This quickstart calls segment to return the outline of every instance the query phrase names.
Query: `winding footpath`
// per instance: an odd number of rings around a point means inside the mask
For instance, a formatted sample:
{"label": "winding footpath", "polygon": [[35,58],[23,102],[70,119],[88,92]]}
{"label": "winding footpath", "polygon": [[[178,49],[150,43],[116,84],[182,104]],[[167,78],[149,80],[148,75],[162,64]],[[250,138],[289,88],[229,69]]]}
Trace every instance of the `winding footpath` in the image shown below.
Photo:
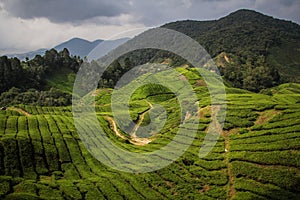
{"label": "winding footpath", "polygon": [[10,110],[15,111],[21,114],[22,115],[27,116],[27,117],[31,116],[31,114],[20,108],[14,107],[8,107],[7,110]]}
{"label": "winding footpath", "polygon": [[119,137],[125,140],[127,140],[132,144],[139,146],[143,146],[148,144],[154,140],[154,138],[139,138],[136,134],[137,131],[144,119],[145,114],[150,111],[153,107],[153,106],[149,101],[145,100],[148,104],[150,108],[143,112],[139,117],[139,119],[134,128],[131,134],[130,138],[128,138],[121,133],[120,133],[118,129],[115,121],[112,117],[106,116],[106,118],[109,122],[115,134]]}

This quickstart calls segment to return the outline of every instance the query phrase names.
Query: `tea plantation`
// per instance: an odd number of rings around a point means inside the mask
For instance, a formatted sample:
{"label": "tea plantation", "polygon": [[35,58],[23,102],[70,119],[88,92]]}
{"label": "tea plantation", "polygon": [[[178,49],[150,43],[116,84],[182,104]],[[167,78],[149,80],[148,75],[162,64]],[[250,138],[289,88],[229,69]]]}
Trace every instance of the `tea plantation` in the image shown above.
{"label": "tea plantation", "polygon": [[[300,84],[285,84],[269,90],[268,95],[252,93],[244,90],[227,87],[227,115],[222,134],[212,151],[202,159],[197,156],[211,119],[211,111],[207,90],[201,79],[192,69],[184,68],[177,68],[179,72],[187,78],[197,92],[200,106],[200,125],[195,139],[187,151],[177,160],[165,168],[149,173],[126,173],[111,169],[98,161],[88,152],[75,129],[71,107],[45,107],[20,105],[0,111],[0,199],[300,199]],[[130,105],[132,118],[141,125],[149,123],[149,116],[148,112],[153,104],[159,103],[165,107],[168,113],[167,122],[159,134],[152,136],[149,144],[134,143],[133,139],[125,135],[121,138],[116,132],[123,135],[122,130],[114,130],[115,123],[110,108],[111,89],[101,89],[96,92],[96,111],[99,122],[107,134],[114,143],[127,151],[140,152],[147,152],[156,150],[170,142],[176,133],[179,120],[179,109],[176,97],[165,88],[154,85],[150,85],[135,92]]]}

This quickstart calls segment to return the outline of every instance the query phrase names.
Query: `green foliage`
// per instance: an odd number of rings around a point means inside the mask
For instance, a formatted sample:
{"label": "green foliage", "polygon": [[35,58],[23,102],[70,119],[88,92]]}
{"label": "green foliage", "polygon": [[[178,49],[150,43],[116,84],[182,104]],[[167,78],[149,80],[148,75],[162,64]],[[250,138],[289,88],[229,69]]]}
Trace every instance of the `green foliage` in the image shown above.
{"label": "green foliage", "polygon": [[[125,173],[109,168],[93,157],[84,145],[76,131],[72,117],[71,107],[60,107],[20,105],[16,108],[22,109],[32,115],[26,116],[20,112],[8,110],[0,112],[0,199],[6,199],[133,199],[262,199],[296,199],[299,195],[299,132],[300,128],[298,107],[293,100],[288,100],[284,104],[273,95],[256,94],[239,89],[229,88],[227,96],[227,116],[226,123],[230,123],[235,129],[228,128],[228,131],[224,131],[210,153],[204,158],[198,158],[199,150],[207,133],[205,131],[211,121],[210,106],[206,107],[207,111],[205,117],[201,119],[196,136],[192,144],[181,157],[165,168],[149,173],[137,173],[133,174]],[[180,121],[180,107],[173,93],[165,88],[158,85],[146,85],[134,93],[129,103],[132,116],[138,121],[144,113],[142,125],[147,125],[150,121],[148,112],[152,104],[160,104],[167,110],[167,116],[166,123],[162,130],[155,136],[152,142],[144,146],[131,145],[129,137],[125,140],[115,135],[106,116],[112,116],[110,108],[111,89],[102,89],[95,91],[97,117],[101,126],[113,143],[127,151],[146,153],[160,149],[171,141],[177,132]],[[298,84],[290,87],[282,86],[276,87],[289,92],[289,96],[293,99],[297,98]],[[193,69],[177,68],[177,72],[182,72],[196,84],[198,74],[192,74]],[[209,93],[202,93],[198,96],[201,103]],[[181,126],[187,131],[192,126],[187,123]],[[267,119],[260,121],[266,112],[271,114]],[[121,159],[119,155],[113,154],[111,159]],[[196,92],[205,91],[198,84]],[[281,110],[275,110],[276,106],[281,106]],[[184,144],[185,140],[177,142]]]}
{"label": "green foliage", "polygon": [[[274,185],[270,184],[263,184],[259,182],[249,179],[240,178],[236,180],[235,185],[236,190],[241,191],[249,191],[248,197],[255,194],[261,195],[262,197],[266,197],[269,199],[287,199],[285,200],[292,199],[297,199],[297,195],[293,193]],[[239,195],[235,196],[238,197],[239,197]]]}
{"label": "green foliage", "polygon": [[[53,105],[57,106],[60,105],[69,105],[71,101],[71,95],[67,96],[66,92],[71,92],[73,83],[75,79],[72,75],[78,70],[82,61],[76,57],[71,57],[66,48],[60,52],[52,49],[47,51],[43,57],[38,55],[31,60],[21,62],[16,58],[8,58],[5,56],[0,57],[0,94],[1,92],[0,100],[0,104],[5,106],[9,105],[24,104]],[[54,89],[50,89],[51,87],[55,87]],[[63,74],[60,72],[66,72]],[[59,97],[56,97],[58,93]]]}
{"label": "green foliage", "polygon": [[[266,88],[271,88],[269,87],[275,86],[281,83],[280,76],[277,70],[265,61],[265,56],[261,55],[254,61],[243,63],[243,58],[237,57],[235,62],[230,62],[225,64],[224,69],[220,69],[224,75],[225,80],[230,81],[234,87],[242,88],[251,91],[258,92]],[[249,59],[250,55],[248,58]]]}
{"label": "green foliage", "polygon": [[9,89],[12,87],[16,86],[20,86],[23,84],[19,81],[23,78],[23,70],[20,61],[16,58],[9,59],[5,56],[1,56],[3,57],[0,57],[0,93]]}
{"label": "green foliage", "polygon": [[251,121],[250,121],[246,118],[237,117],[233,117],[229,116],[230,117],[226,117],[226,121],[224,125],[224,129],[227,130],[237,127],[250,127],[254,125],[255,124]]}
{"label": "green foliage", "polygon": [[0,197],[1,197],[9,193],[10,189],[10,181],[8,180],[2,179],[1,177],[0,182]]}
{"label": "green foliage", "polygon": [[252,199],[261,200],[265,200],[266,198],[262,196],[246,191],[247,192],[241,191],[241,192],[239,191],[237,192],[236,192],[233,198],[235,200],[241,200],[239,199],[248,200],[254,200]]}
{"label": "green foliage", "polygon": [[5,198],[5,200],[40,200],[43,198],[38,197],[38,196],[26,193],[14,193],[7,195]]}
{"label": "green foliage", "polygon": [[39,196],[43,199],[63,199],[63,196],[62,191],[60,191],[56,186],[52,187],[46,184],[37,184],[37,187],[39,192]]}
{"label": "green foliage", "polygon": [[71,69],[67,68],[60,68],[53,72],[45,79],[46,83],[47,86],[55,88],[65,92],[72,93],[73,91],[73,87],[76,76],[76,74]]}
{"label": "green foliage", "polygon": [[297,49],[299,49],[300,45],[299,39],[300,35],[300,28],[298,24],[272,18],[251,10],[240,10],[218,20],[208,21],[195,21],[189,20],[173,22],[164,25],[163,27],[172,29],[184,33],[198,41],[208,52],[213,58],[218,57],[225,52],[229,58],[230,62],[224,61],[219,63],[220,69],[224,74],[225,80],[231,82],[235,87],[244,88],[253,91],[257,91],[272,86],[277,85],[282,81],[286,82],[293,81],[299,82],[300,78],[299,65],[299,58]]}
{"label": "green foliage", "polygon": [[233,162],[235,160],[244,161],[258,163],[270,165],[277,165],[290,166],[299,167],[300,165],[300,159],[299,161],[300,156],[299,152],[287,151],[282,151],[262,152],[254,152],[244,151],[241,151],[237,152],[232,152],[230,156],[230,158]]}
{"label": "green foliage", "polygon": [[77,186],[73,185],[71,182],[67,181],[61,181],[60,184],[60,189],[64,194],[67,199],[81,199],[82,197],[80,192],[78,191]]}
{"label": "green foliage", "polygon": [[13,87],[9,91],[5,92],[3,92],[0,96],[0,105],[10,106],[11,105],[25,104],[30,105],[51,106],[66,106],[71,104],[71,95],[58,89],[54,88],[52,88],[47,91],[40,91],[33,89],[29,89],[29,90],[25,92],[21,92],[21,90]]}
{"label": "green foliage", "polygon": [[233,161],[232,164],[233,174],[238,177],[244,177],[251,178],[263,183],[270,183],[278,186],[290,191],[299,192],[298,184],[299,178],[299,173],[297,173],[297,170],[292,168],[290,169],[279,167],[275,169],[271,167],[264,167],[257,165],[244,162],[237,161]]}

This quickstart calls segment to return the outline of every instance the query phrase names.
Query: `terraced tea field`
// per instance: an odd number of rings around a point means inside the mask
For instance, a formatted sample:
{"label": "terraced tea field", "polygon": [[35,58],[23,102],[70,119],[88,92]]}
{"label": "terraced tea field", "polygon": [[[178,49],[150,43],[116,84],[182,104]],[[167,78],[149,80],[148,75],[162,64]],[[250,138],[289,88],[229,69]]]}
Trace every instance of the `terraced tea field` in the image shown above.
{"label": "terraced tea field", "polygon": [[[227,116],[223,132],[213,150],[205,157],[201,159],[197,156],[211,119],[211,112],[206,89],[196,79],[191,79],[191,71],[184,69],[178,69],[190,80],[198,94],[200,105],[200,124],[195,140],[183,156],[165,168],[149,173],[126,173],[111,169],[95,159],[86,149],[75,129],[71,107],[44,107],[20,105],[5,111],[0,111],[0,199],[7,199],[300,199],[300,85],[294,84],[287,84],[274,89],[272,96],[257,94],[233,88],[227,88]],[[98,119],[102,127],[113,142],[127,151],[140,152],[153,151],[169,143],[176,133],[179,120],[176,98],[165,90],[154,87],[156,92],[150,96],[140,91],[135,94],[131,103],[131,117],[141,125],[149,123],[148,111],[152,104],[160,102],[166,109],[169,115],[166,125],[158,135],[154,136],[149,144],[139,145],[132,143],[131,138],[117,136],[113,117],[110,110],[110,89],[99,90],[96,99],[96,108]],[[118,156],[114,159],[123,159]]]}

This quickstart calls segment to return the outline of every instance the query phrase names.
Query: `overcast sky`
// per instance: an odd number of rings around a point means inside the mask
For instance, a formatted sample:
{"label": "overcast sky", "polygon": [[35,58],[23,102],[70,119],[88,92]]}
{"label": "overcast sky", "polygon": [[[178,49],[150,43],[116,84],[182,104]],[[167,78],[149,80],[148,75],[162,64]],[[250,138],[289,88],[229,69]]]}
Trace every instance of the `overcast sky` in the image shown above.
{"label": "overcast sky", "polygon": [[132,29],[153,26],[158,26],[168,22],[179,20],[188,19],[202,20],[217,19],[226,15],[238,9],[243,8],[252,9],[279,18],[290,20],[300,24],[300,0],[156,0],[81,0],[0,0],[0,54],[16,52],[24,52],[41,48],[49,48],[74,37],[78,37],[90,40],[103,39],[108,39],[122,32]]}

